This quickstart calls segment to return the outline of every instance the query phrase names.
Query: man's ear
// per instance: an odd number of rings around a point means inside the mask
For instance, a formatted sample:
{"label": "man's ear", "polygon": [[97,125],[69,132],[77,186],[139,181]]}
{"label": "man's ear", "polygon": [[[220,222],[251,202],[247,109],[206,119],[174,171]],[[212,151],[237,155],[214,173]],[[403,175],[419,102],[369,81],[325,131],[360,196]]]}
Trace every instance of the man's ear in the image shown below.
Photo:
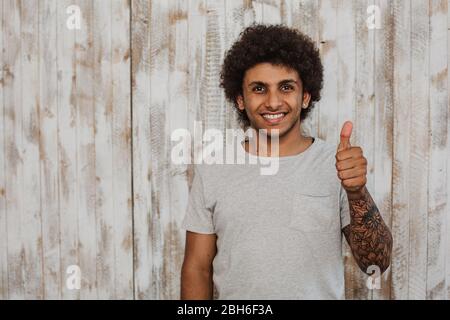
{"label": "man's ear", "polygon": [[311,97],[311,95],[307,92],[305,91],[303,95],[303,103],[302,108],[305,109],[308,107]]}
{"label": "man's ear", "polygon": [[242,112],[245,108],[244,103],[242,95],[239,95],[236,99],[237,105],[238,103],[238,107]]}

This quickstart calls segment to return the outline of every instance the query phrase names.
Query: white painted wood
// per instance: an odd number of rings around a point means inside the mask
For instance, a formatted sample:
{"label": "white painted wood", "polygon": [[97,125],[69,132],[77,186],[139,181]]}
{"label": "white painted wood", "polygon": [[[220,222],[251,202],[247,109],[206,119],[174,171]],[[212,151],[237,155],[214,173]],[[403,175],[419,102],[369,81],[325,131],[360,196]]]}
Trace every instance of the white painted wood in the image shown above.
{"label": "white painted wood", "polygon": [[22,138],[21,142],[23,166],[22,196],[24,197],[23,215],[21,221],[22,234],[21,239],[23,248],[24,294],[24,299],[43,299],[42,244],[40,198],[40,172],[39,168],[40,156],[40,129],[39,117],[40,112],[39,99],[39,87],[35,85],[39,82],[39,51],[38,14],[38,2],[33,2],[26,5],[20,4],[21,52],[21,66],[20,70],[21,76],[21,101],[22,115],[21,119],[22,131]]}
{"label": "white painted wood", "polygon": [[131,154],[132,150],[131,137],[132,133],[131,112],[131,79],[130,74],[131,70],[130,21],[130,2],[126,0],[120,0],[111,2],[111,17],[112,23],[111,32],[112,36],[110,52],[112,59],[110,86],[112,87],[112,98],[113,104],[111,125],[113,169],[112,173],[113,209],[112,216],[114,257],[115,289],[114,295],[115,299],[133,299],[133,233],[132,200],[132,161]]}
{"label": "white painted wood", "polygon": [[133,163],[133,173],[134,231],[134,289],[136,299],[156,299],[152,290],[154,265],[152,239],[153,234],[152,211],[152,200],[150,188],[150,182],[153,173],[151,163],[149,159],[151,134],[149,125],[150,115],[149,95],[150,91],[150,55],[151,51],[150,44],[150,3],[146,1],[133,1],[131,5],[132,19],[132,97],[133,113],[132,117]]}
{"label": "white painted wood", "polygon": [[[6,168],[6,140],[4,132],[6,122],[5,113],[0,112],[0,192],[0,299],[4,300],[8,298],[8,234],[6,214],[6,173],[4,169]],[[1,19],[0,28],[0,45],[2,49],[0,53],[0,66],[1,70],[0,79],[0,105],[2,111],[6,110],[5,107],[5,101],[3,98],[3,89],[6,85],[6,81],[4,71],[5,67],[3,34],[4,30],[3,23],[4,19],[3,14],[3,9],[4,5],[3,2],[0,6],[0,15]]]}
{"label": "white painted wood", "polygon": [[61,273],[60,229],[59,199],[58,188],[58,110],[57,99],[58,85],[57,58],[58,54],[57,45],[58,30],[57,25],[57,3],[51,0],[40,1],[38,14],[39,20],[39,53],[38,57],[39,61],[39,121],[40,138],[39,142],[40,150],[40,164],[41,192],[40,196],[42,224],[43,268],[43,299],[61,299],[61,287],[65,276]]}
{"label": "white painted wood", "polygon": [[409,163],[411,148],[410,134],[412,130],[411,123],[412,114],[411,105],[411,94],[412,90],[410,73],[411,61],[411,7],[409,2],[393,1],[390,8],[394,25],[392,35],[392,53],[394,57],[394,64],[390,73],[393,78],[393,105],[394,109],[393,138],[393,213],[392,230],[394,241],[393,247],[392,276],[392,284],[393,288],[392,299],[410,299],[409,285],[410,281],[410,257],[411,249],[410,245],[411,231],[412,207],[410,201],[411,180],[410,163]]}
{"label": "white painted wood", "polygon": [[282,22],[281,9],[281,4],[280,0],[275,0],[277,1],[265,2],[261,2],[262,12],[262,22],[266,24],[279,24]]}
{"label": "white painted wood", "polygon": [[[169,15],[174,3],[166,2],[151,2],[149,7],[145,6],[148,21],[143,25],[135,25],[137,32],[139,61],[133,61],[134,81],[136,85],[133,90],[133,95],[140,99],[136,104],[137,116],[141,117],[138,111],[144,108],[148,108],[145,121],[133,122],[136,140],[132,147],[139,151],[142,146],[146,152],[133,159],[135,169],[144,166],[141,162],[148,163],[147,172],[141,177],[147,177],[147,181],[138,181],[137,194],[144,199],[146,211],[135,211],[135,230],[137,237],[135,237],[138,255],[136,269],[137,292],[136,297],[142,299],[160,299],[167,296],[165,284],[172,280],[164,277],[165,268],[170,267],[164,264],[163,248],[165,238],[163,220],[170,215],[170,205],[168,184],[169,150],[170,134],[168,124],[170,120],[167,114],[169,91],[168,83],[169,75],[169,58],[170,50]],[[147,252],[142,256],[151,261],[150,265],[141,260],[140,252]],[[136,221],[146,221],[146,224],[137,224]],[[139,6],[144,6],[144,2],[135,2]],[[146,141],[146,146],[141,145]],[[137,20],[142,21],[143,17]]]}
{"label": "white painted wood", "polygon": [[[111,49],[113,36],[112,31],[113,22],[112,17],[112,1],[99,1],[92,1],[92,12],[93,16],[91,29],[93,40],[93,57],[91,58],[93,70],[93,93],[93,110],[95,110],[95,153],[95,210],[91,210],[95,215],[96,253],[96,271],[97,279],[96,283],[98,298],[103,299],[110,299],[115,297],[115,285],[116,279],[115,268],[115,238],[121,234],[116,234],[115,226],[114,189],[113,177],[117,172],[114,167],[113,142],[113,120],[116,116],[113,112],[115,102],[113,96],[112,79],[112,66],[114,53]],[[126,108],[126,104],[121,107]],[[126,211],[121,213],[126,214]]]}
{"label": "white painted wood", "polygon": [[6,84],[5,81],[5,76],[3,70],[5,70],[5,65],[3,46],[4,48],[3,35],[4,31],[3,24],[4,19],[3,16],[3,2],[0,6],[0,15],[1,19],[0,28],[0,45],[2,49],[0,53],[0,66],[1,70],[0,79],[0,103],[1,107],[0,116],[0,188],[0,299],[4,300],[8,298],[8,256],[7,233],[7,222],[6,199],[6,174],[5,170],[6,164],[6,149],[4,129],[5,129],[5,119],[4,114],[5,106],[4,102],[3,89]]}
{"label": "white painted wood", "polygon": [[83,277],[82,276],[80,299],[94,299],[99,298],[98,291],[98,276],[97,264],[101,261],[98,255],[97,241],[101,241],[101,235],[97,234],[96,203],[96,183],[95,138],[95,98],[98,94],[94,89],[94,69],[96,64],[94,46],[94,13],[93,1],[81,0],[76,2],[81,10],[83,18],[80,30],[76,30],[75,41],[76,105],[77,133],[76,175],[77,179],[78,199],[77,198],[78,210],[79,251],[79,264]]}
{"label": "white painted wood", "polygon": [[[450,249],[450,210],[446,210],[446,227],[445,232],[446,236],[445,239],[446,250],[445,248],[446,256],[446,263],[445,261],[446,269],[445,274],[446,280],[446,295],[448,300],[450,297]],[[448,126],[447,127],[447,203],[450,203],[450,159],[448,147],[448,143],[450,142],[450,121],[447,121]],[[447,27],[448,31],[447,36],[447,74],[448,72],[448,67],[450,64],[450,54],[449,56],[450,48],[450,0],[447,0]],[[448,91],[450,87],[450,77],[448,77],[447,87],[448,105],[448,115],[450,115],[450,96]]]}
{"label": "white painted wood", "polygon": [[[428,153],[429,145],[429,120],[430,116],[429,109],[429,75],[429,3],[423,2],[411,1],[411,94],[411,103],[409,107],[405,104],[397,105],[395,109],[408,108],[410,113],[410,135],[409,166],[410,174],[409,197],[411,221],[410,240],[409,277],[409,299],[426,299],[427,258],[428,198],[428,167],[429,157]],[[403,130],[403,120],[399,122],[398,130]]]}
{"label": "white painted wood", "polygon": [[21,15],[19,1],[3,1],[3,10],[9,14],[3,14],[3,25],[5,29],[3,43],[8,43],[8,47],[3,47],[3,54],[4,64],[3,68],[4,96],[4,127],[6,154],[5,172],[6,178],[5,188],[6,192],[7,247],[8,275],[8,299],[23,299],[25,295],[25,265],[26,253],[22,241],[24,234],[22,223],[24,215],[23,189],[24,175],[22,117],[23,117],[21,95],[22,89],[21,56],[21,30],[20,25]]}
{"label": "white painted wood", "polygon": [[205,60],[204,69],[202,74],[200,91],[202,92],[200,99],[202,106],[204,124],[205,128],[212,128],[222,130],[224,129],[226,116],[223,91],[219,87],[220,78],[219,73],[223,58],[224,46],[223,41],[225,32],[223,19],[225,8],[222,2],[206,1],[207,15],[205,41]]}
{"label": "white painted wood", "polygon": [[[56,94],[57,102],[57,120],[58,126],[57,130],[58,148],[57,166],[58,170],[58,190],[60,225],[59,229],[60,239],[60,252],[61,298],[67,300],[80,299],[80,290],[74,290],[67,286],[67,280],[72,275],[66,273],[70,266],[80,266],[79,238],[78,205],[77,154],[77,105],[76,68],[75,64],[76,58],[76,51],[80,49],[75,45],[76,30],[71,30],[67,27],[66,22],[69,16],[65,10],[74,3],[70,0],[57,1],[57,37],[56,41],[57,51],[56,59],[57,69],[57,90]],[[85,271],[81,270],[81,278]]]}
{"label": "white painted wood", "polygon": [[322,97],[318,114],[319,119],[317,132],[319,138],[326,140],[331,139],[337,140],[339,136],[339,131],[338,116],[339,112],[336,104],[338,100],[338,52],[336,48],[337,34],[337,1],[319,1],[318,14],[319,12],[319,30],[320,48],[322,63],[324,67],[324,83],[322,93]]}
{"label": "white painted wood", "polygon": [[[375,157],[376,151],[374,142],[375,120],[375,103],[374,99],[375,93],[374,79],[375,69],[375,46],[374,42],[375,32],[367,27],[367,8],[373,1],[354,1],[353,16],[344,16],[346,7],[341,8],[342,13],[338,21],[348,21],[348,35],[341,35],[348,39],[347,45],[340,41],[343,45],[341,50],[343,59],[346,63],[348,71],[339,72],[342,74],[341,83],[346,83],[346,87],[340,89],[347,94],[346,100],[338,102],[340,108],[347,110],[344,114],[354,121],[354,135],[352,144],[361,147],[368,162],[367,187],[377,205],[380,199],[375,192],[374,179]],[[367,277],[360,269],[352,257],[352,262],[349,267],[350,271],[346,275],[346,280],[354,279],[351,283],[347,281],[347,287],[353,289],[347,290],[348,298],[361,299],[371,299],[379,290],[369,290],[366,285]],[[345,76],[349,70],[356,74]],[[346,120],[341,117],[340,126]],[[348,110],[352,104],[354,110]],[[385,290],[385,281],[381,285]],[[351,252],[346,252],[346,255],[351,255]],[[350,53],[354,50],[354,54]]]}
{"label": "white painted wood", "polygon": [[[318,17],[319,13],[319,1],[315,0],[316,1],[305,0],[299,1],[293,0],[287,3],[286,7],[290,7],[292,18],[292,26],[310,37],[315,43],[317,48],[321,49],[319,30],[319,21]],[[301,127],[304,134],[315,137],[318,136],[320,106],[321,102],[319,100],[314,107],[307,118],[303,121]],[[290,12],[287,9],[286,12]]]}
{"label": "white painted wood", "polygon": [[430,78],[429,91],[430,141],[428,153],[430,158],[428,172],[428,224],[427,237],[428,241],[427,254],[427,299],[447,299],[445,268],[446,247],[446,214],[449,209],[447,195],[447,181],[448,171],[446,163],[450,155],[447,138],[448,132],[447,125],[449,121],[448,106],[448,57],[442,53],[447,51],[447,37],[448,31],[445,27],[447,19],[448,2],[442,0],[430,2],[430,13],[429,60],[430,58],[429,71]]}
{"label": "white painted wood", "polygon": [[[171,160],[171,151],[173,144],[168,141],[165,155],[168,166],[168,187],[169,197],[167,205],[169,206],[167,215],[161,216],[161,221],[163,233],[163,249],[164,265],[163,272],[164,294],[161,298],[168,299],[180,296],[180,276],[184,253],[183,242],[186,234],[180,227],[187,205],[188,182],[185,172],[186,166],[175,165]],[[168,95],[167,119],[168,139],[169,141],[171,133],[180,128],[187,128],[189,108],[188,101],[188,80],[189,50],[188,8],[189,2],[182,0],[174,1],[169,13],[169,31],[170,35],[169,46],[169,66],[168,88],[174,93]]]}
{"label": "white painted wood", "polygon": [[[246,1],[224,1],[225,9],[224,23],[225,35],[223,45],[223,50],[224,54],[238,38],[240,34],[244,29],[255,21],[255,10],[253,6],[254,2]],[[226,119],[225,128],[239,128],[240,126],[237,120],[237,114],[235,106],[231,103],[223,101],[226,114]]]}
{"label": "white painted wood", "polygon": [[170,134],[168,124],[170,120],[167,111],[170,92],[168,84],[169,75],[170,35],[168,28],[169,22],[169,13],[174,4],[170,2],[151,2],[151,10],[149,35],[150,39],[150,85],[149,89],[150,93],[147,105],[150,109],[150,116],[146,124],[150,129],[150,158],[145,159],[150,162],[152,173],[150,180],[151,208],[150,212],[152,229],[150,242],[153,250],[152,296],[158,299],[166,298],[166,283],[172,279],[164,279],[164,268],[169,267],[164,262],[163,247],[165,238],[163,220],[169,213],[170,203],[168,185],[168,170],[169,160],[167,156],[168,152],[168,138]]}
{"label": "white painted wood", "polygon": [[[371,190],[372,196],[386,224],[392,229],[392,156],[393,128],[393,85],[394,58],[392,54],[392,38],[393,26],[391,18],[390,1],[386,0],[372,2],[380,9],[380,22],[381,29],[372,29],[369,33],[369,37],[373,37],[374,70],[372,75],[374,79],[373,114],[373,131],[367,130],[367,134],[366,141],[369,141],[369,136],[372,135],[373,159],[372,166],[369,165],[369,179],[370,177],[370,170],[373,170],[373,189]],[[391,284],[392,268],[390,267],[381,277],[381,288],[373,293],[373,299],[390,299],[391,295]],[[366,20],[367,18],[367,7],[366,9]],[[368,5],[372,3],[368,0]]]}

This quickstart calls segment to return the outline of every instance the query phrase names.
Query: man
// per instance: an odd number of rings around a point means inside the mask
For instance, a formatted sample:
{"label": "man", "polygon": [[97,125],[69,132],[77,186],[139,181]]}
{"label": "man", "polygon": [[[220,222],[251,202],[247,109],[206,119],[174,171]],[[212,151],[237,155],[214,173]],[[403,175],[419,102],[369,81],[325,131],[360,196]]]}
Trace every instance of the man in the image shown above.
{"label": "man", "polygon": [[[310,38],[295,30],[282,26],[253,25],[245,30],[226,55],[221,74],[222,84],[227,98],[238,109],[241,123],[256,130],[266,129],[269,137],[267,145],[276,135],[279,141],[279,170],[275,175],[263,176],[255,165],[204,165],[196,167],[186,216],[182,224],[186,231],[186,246],[181,278],[181,299],[212,299],[215,289],[218,299],[344,299],[344,269],[341,245],[343,233],[350,246],[354,257],[362,270],[371,274],[374,266],[384,273],[391,262],[392,236],[366,187],[367,162],[360,147],[350,146],[352,123],[348,121],[343,124],[338,147],[316,137],[306,137],[301,134],[301,123],[320,98],[323,70],[319,53]],[[249,155],[260,157],[259,148],[254,155],[245,141],[242,146]]]}

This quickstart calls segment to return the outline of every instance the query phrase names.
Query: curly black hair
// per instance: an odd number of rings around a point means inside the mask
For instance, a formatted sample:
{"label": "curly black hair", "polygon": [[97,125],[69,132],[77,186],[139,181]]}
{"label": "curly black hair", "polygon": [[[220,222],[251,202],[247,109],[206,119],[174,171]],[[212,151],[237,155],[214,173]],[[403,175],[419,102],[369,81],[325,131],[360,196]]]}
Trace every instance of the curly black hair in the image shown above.
{"label": "curly black hair", "polygon": [[276,65],[280,65],[292,68],[297,71],[303,84],[303,89],[311,95],[311,99],[307,108],[302,110],[300,120],[305,119],[314,106],[317,101],[321,98],[320,94],[323,84],[323,66],[320,57],[319,51],[310,37],[295,29],[287,27],[283,25],[275,25],[253,24],[248,27],[241,32],[239,38],[226,53],[220,76],[221,79],[220,86],[224,89],[227,100],[232,103],[238,112],[239,122],[246,127],[250,125],[248,117],[245,110],[238,110],[237,97],[243,95],[242,88],[243,79],[246,71],[259,63],[267,62]]}

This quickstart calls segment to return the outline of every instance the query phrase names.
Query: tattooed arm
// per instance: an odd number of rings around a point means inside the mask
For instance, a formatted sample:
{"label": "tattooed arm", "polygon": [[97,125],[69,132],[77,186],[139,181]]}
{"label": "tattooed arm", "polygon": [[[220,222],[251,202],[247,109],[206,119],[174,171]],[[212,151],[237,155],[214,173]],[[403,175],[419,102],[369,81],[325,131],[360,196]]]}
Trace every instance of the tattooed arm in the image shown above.
{"label": "tattooed arm", "polygon": [[351,220],[350,224],[343,228],[343,232],[349,244],[354,257],[359,267],[366,273],[369,266],[374,265],[379,266],[381,274],[389,267],[391,259],[392,247],[393,242],[391,233],[385,224],[378,209],[366,187],[359,192],[355,193],[346,192],[348,197]]}
{"label": "tattooed arm", "polygon": [[362,147],[351,146],[350,142],[350,138],[352,131],[352,122],[348,121],[344,123],[341,131],[340,140],[336,155],[336,164],[337,174],[343,187],[346,191],[349,204],[350,214],[350,224],[342,229],[352,251],[353,255],[361,269],[366,273],[369,266],[374,265],[379,266],[381,274],[388,268],[391,260],[392,246],[393,239],[391,234],[366,187],[367,160],[363,155]]}

